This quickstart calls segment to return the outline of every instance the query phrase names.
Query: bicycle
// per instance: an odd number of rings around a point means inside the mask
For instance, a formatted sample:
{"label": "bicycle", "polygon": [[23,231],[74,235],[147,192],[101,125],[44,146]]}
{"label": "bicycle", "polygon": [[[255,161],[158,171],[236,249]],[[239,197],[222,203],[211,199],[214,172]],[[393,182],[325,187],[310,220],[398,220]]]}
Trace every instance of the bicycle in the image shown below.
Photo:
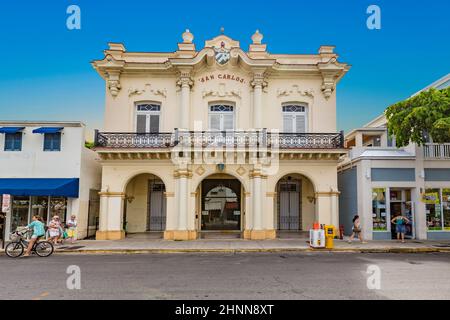
{"label": "bicycle", "polygon": [[[11,242],[6,246],[5,251],[6,255],[11,258],[17,258],[23,255],[26,248],[28,247],[29,241],[27,241],[25,235],[31,230],[28,229],[24,230],[17,230],[11,234]],[[39,241],[39,237],[38,240],[35,242],[31,251],[32,254],[36,254],[40,257],[48,257],[54,252],[54,248],[52,243],[48,241]]]}

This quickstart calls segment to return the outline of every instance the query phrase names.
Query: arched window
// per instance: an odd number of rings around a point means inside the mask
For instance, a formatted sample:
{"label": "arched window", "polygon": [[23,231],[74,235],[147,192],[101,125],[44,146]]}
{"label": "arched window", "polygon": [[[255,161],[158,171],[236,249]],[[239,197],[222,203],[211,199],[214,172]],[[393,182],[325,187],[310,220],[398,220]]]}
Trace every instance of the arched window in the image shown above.
{"label": "arched window", "polygon": [[160,128],[160,119],[161,105],[156,103],[147,103],[141,104],[136,105],[136,133],[158,133]]}
{"label": "arched window", "polygon": [[234,116],[234,106],[229,104],[214,104],[209,106],[209,129],[212,130],[225,131],[230,130],[234,130],[235,119]]}
{"label": "arched window", "polygon": [[307,132],[307,108],[305,105],[295,104],[287,104],[282,106],[283,116],[283,132],[288,133],[303,133]]}

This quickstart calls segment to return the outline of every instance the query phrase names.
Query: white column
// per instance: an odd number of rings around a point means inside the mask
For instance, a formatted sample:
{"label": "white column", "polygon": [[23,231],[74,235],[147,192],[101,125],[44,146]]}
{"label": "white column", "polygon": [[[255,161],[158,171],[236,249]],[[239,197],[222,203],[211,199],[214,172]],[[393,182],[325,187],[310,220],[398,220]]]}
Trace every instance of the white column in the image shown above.
{"label": "white column", "polygon": [[190,93],[193,82],[190,75],[190,71],[182,71],[180,77],[178,81],[178,85],[179,85],[181,89],[180,98],[180,103],[179,124],[179,129],[189,130],[190,116]]}
{"label": "white column", "polygon": [[188,196],[187,179],[186,175],[181,174],[178,180],[179,200],[179,213],[178,226],[178,230],[188,230],[187,222],[188,210]]}
{"label": "white column", "polygon": [[262,208],[262,199],[261,194],[262,190],[261,183],[261,176],[257,173],[256,173],[253,178],[253,192],[252,197],[253,195],[253,230],[262,230],[263,215]]}
{"label": "white column", "polygon": [[254,129],[262,129],[262,99],[263,87],[265,86],[264,75],[263,71],[254,72],[252,84],[254,90],[253,93],[253,125]]}
{"label": "white column", "polygon": [[412,190],[412,200],[415,204],[414,209],[414,223],[415,233],[416,239],[423,240],[427,239],[426,204],[421,200],[421,192],[425,192],[425,169],[423,148],[415,146],[415,150],[416,158],[415,162],[416,174],[416,185],[415,190]]}
{"label": "white column", "polygon": [[121,193],[108,192],[108,193],[101,194],[100,207],[100,214],[99,229],[96,236],[97,240],[114,240],[123,239],[125,235],[123,228],[123,220],[124,200],[125,196]]}
{"label": "white column", "polygon": [[336,229],[336,233],[338,232],[339,228],[339,222],[338,203],[338,194],[337,192],[333,192],[331,196],[331,223]]}

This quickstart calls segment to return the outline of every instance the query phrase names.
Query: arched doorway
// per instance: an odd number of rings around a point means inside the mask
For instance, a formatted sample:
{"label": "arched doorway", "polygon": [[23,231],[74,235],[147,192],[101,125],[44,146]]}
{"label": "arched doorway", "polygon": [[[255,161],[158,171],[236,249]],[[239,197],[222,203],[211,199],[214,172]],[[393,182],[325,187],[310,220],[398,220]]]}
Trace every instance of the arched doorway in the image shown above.
{"label": "arched doorway", "polygon": [[315,213],[315,196],[314,187],[311,181],[306,177],[300,174],[288,174],[281,178],[276,185],[277,202],[276,200],[276,226],[279,234],[294,232],[300,232],[309,230],[311,228],[314,221]]}
{"label": "arched doorway", "polygon": [[242,194],[244,194],[241,182],[233,176],[224,174],[215,174],[204,179],[199,186],[198,194],[200,195],[198,203],[200,213],[199,220],[199,227],[200,231],[209,232],[213,232],[234,231],[238,233],[242,230],[244,206]]}
{"label": "arched doorway", "polygon": [[152,174],[139,174],[131,179],[126,186],[124,212],[124,229],[128,235],[133,235],[147,233],[154,233],[155,236],[162,237],[162,233],[166,228],[166,211],[167,203],[165,195],[166,189],[164,182],[158,177]]}

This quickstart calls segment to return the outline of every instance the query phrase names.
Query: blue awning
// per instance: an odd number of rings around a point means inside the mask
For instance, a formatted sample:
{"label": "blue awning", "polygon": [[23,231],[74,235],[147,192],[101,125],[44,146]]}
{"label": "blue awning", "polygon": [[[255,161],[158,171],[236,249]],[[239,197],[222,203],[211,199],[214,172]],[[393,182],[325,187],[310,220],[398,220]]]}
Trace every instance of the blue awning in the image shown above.
{"label": "blue awning", "polygon": [[23,130],[24,129],[26,128],[24,127],[4,127],[0,128],[0,133],[6,134],[7,133],[13,133],[11,134],[17,133]]}
{"label": "blue awning", "polygon": [[36,133],[42,134],[49,133],[57,133],[63,130],[65,128],[61,127],[40,127],[42,128],[35,129],[31,132]]}
{"label": "blue awning", "polygon": [[0,178],[0,194],[9,194],[15,196],[61,196],[73,198],[78,198],[79,194],[79,178],[5,178]]}

